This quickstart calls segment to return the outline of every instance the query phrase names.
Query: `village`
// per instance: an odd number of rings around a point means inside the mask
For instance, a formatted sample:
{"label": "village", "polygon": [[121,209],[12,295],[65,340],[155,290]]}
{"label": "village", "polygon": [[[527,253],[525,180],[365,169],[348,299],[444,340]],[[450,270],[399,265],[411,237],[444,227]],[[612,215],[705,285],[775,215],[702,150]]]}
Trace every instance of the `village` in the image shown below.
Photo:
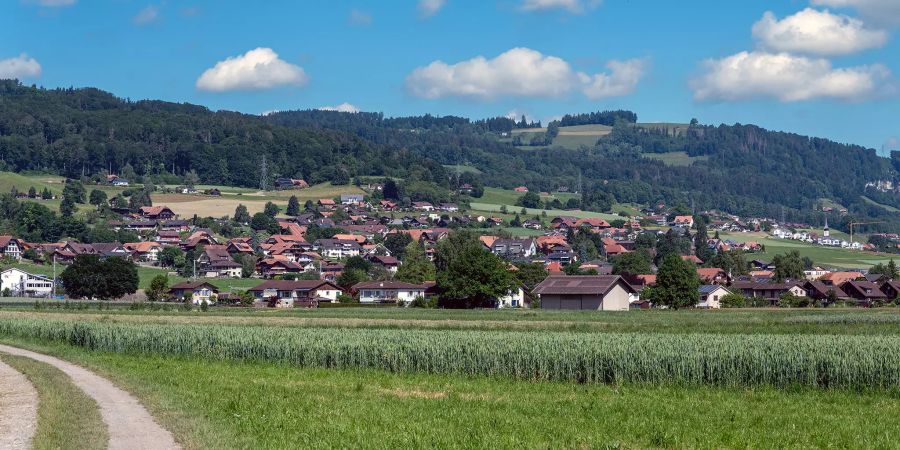
{"label": "village", "polygon": [[[637,250],[652,259],[657,241],[671,235],[696,241],[697,218],[704,217],[705,250],[694,246],[679,252],[682,259],[694,265],[699,283],[694,307],[716,309],[726,306],[783,306],[782,298],[807,299],[810,305],[836,303],[870,307],[895,300],[900,287],[888,274],[869,273],[869,269],[825,268],[807,263],[801,276],[786,279],[777,275],[775,263],[753,257],[766,249],[758,241],[719,238],[720,232],[729,236],[765,230],[772,239],[795,240],[818,245],[864,251],[875,250],[872,245],[832,238],[827,223],[820,235],[808,226],[760,218],[745,219],[719,212],[680,214],[662,204],[640,210],[640,214],[610,221],[600,218],[562,215],[525,217],[525,208],[512,219],[469,211],[455,203],[401,202],[382,198],[380,184],[365,185],[367,194],[347,194],[310,201],[293,216],[269,211],[270,226],[252,226],[250,235],[226,237],[198,224],[198,218],[184,219],[167,206],[142,206],[135,213],[123,208],[121,219],[109,223],[116,231],[127,230],[142,238],[136,242],[81,243],[74,241],[31,243],[13,236],[0,236],[0,258],[8,263],[28,262],[51,266],[57,275],[81,255],[121,258],[142,267],[163,269],[175,280],[161,298],[173,301],[190,300],[193,304],[254,305],[262,307],[316,307],[330,303],[354,302],[363,305],[413,305],[417,299],[432,300],[441,292],[435,280],[402,281],[394,278],[404,262],[402,246],[414,242],[431,262],[439,242],[460,228],[476,231],[483,250],[505,260],[511,273],[526,265],[538,270],[539,275],[520,280],[507,294],[494,298],[490,306],[501,308],[624,310],[657,306],[642,293],[656,285],[657,263],[640,270],[618,263]],[[64,287],[50,274],[29,272],[27,264],[3,269],[0,290],[6,297],[63,298]],[[747,271],[715,266],[715,255],[740,254]],[[278,179],[274,184],[279,190],[308,189],[304,180]],[[344,277],[348,263],[352,268],[365,267],[364,276]],[[240,280],[242,289],[224,288],[217,280]],[[174,255],[190,255],[177,272],[173,264]],[[106,181],[112,186],[128,185],[128,181],[112,175]],[[201,194],[185,187],[184,194],[219,196],[218,189]],[[464,184],[458,190],[465,195],[472,187]],[[522,186],[513,191],[523,195],[529,188]],[[245,226],[257,218],[243,218]],[[745,298],[732,305],[728,299]],[[132,299],[147,299],[138,292]],[[208,218],[225,224],[229,220]],[[514,234],[516,227],[527,234]]]}

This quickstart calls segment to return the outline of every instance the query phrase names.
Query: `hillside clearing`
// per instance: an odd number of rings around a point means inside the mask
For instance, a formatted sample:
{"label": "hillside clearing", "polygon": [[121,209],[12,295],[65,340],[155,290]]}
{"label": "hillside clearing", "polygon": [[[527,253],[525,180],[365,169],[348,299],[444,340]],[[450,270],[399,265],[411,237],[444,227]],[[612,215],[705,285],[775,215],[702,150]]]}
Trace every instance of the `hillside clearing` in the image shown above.
{"label": "hillside clearing", "polygon": [[670,166],[684,167],[689,166],[698,161],[705,161],[709,159],[708,155],[692,157],[682,150],[677,152],[659,153],[643,153],[643,157],[658,160],[664,163],[665,165]]}

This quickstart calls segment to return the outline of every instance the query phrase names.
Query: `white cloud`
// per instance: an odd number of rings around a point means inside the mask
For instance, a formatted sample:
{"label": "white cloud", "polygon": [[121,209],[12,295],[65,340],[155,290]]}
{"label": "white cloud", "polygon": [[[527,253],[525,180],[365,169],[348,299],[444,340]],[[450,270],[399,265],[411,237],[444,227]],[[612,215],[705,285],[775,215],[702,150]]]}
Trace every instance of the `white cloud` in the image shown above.
{"label": "white cloud", "polygon": [[527,11],[564,10],[574,14],[580,14],[589,9],[598,7],[602,2],[602,0],[524,0],[521,5],[521,9]]}
{"label": "white cloud", "polygon": [[505,117],[514,121],[519,122],[522,118],[522,116],[525,116],[526,121],[530,123],[536,121],[537,119],[526,111],[522,109],[517,108],[507,112]]}
{"label": "white cloud", "polygon": [[606,66],[610,69],[611,73],[607,74],[604,73],[588,76],[581,74],[582,81],[587,85],[581,90],[588,98],[593,99],[627,95],[633,92],[636,88],[638,83],[645,73],[648,65],[647,61],[642,59],[631,59],[633,60],[621,61],[615,60],[608,62]]}
{"label": "white cloud", "polygon": [[149,5],[143,9],[136,15],[134,16],[133,21],[136,25],[148,25],[153,23],[160,19],[160,10],[158,6],[154,5]]}
{"label": "white cloud", "polygon": [[196,87],[201,90],[217,92],[240,90],[256,90],[267,89],[287,85],[304,86],[310,79],[302,68],[284,61],[270,48],[260,47],[240,55],[219,62],[213,67],[205,71],[197,80]]}
{"label": "white cloud", "polygon": [[445,6],[447,0],[418,0],[418,10],[421,17],[424,18],[430,17],[436,14]]}
{"label": "white cloud", "polygon": [[706,73],[692,80],[691,85],[696,100],[744,100],[763,97],[774,98],[783,102],[803,101],[818,98],[831,98],[852,101],[862,100],[890,87],[886,84],[890,71],[881,64],[844,68],[833,68],[831,62],[825,59],[797,56],[786,53],[743,52],[721,59],[711,59],[704,62]]}
{"label": "white cloud", "polygon": [[825,6],[841,8],[854,8],[866,19],[879,24],[900,25],[900,1],[894,0],[811,0],[811,4],[818,6]]}
{"label": "white cloud", "polygon": [[41,65],[33,58],[28,57],[26,54],[21,54],[19,57],[0,60],[0,79],[8,79],[35,78],[40,76],[42,72]]}
{"label": "white cloud", "polygon": [[592,99],[630,93],[643,74],[642,64],[631,61],[621,62],[615,61],[608,63],[613,73],[591,75],[574,71],[566,60],[553,56],[549,56],[528,48],[513,48],[492,59],[481,56],[451,65],[441,61],[435,61],[426,66],[416,68],[406,79],[407,89],[415,96],[430,99],[449,97],[461,97],[488,100],[500,97],[560,97],[574,90],[579,90]]}
{"label": "white cloud", "polygon": [[77,0],[23,0],[25,3],[34,4],[44,7],[61,7],[70,6],[75,4]]}
{"label": "white cloud", "polygon": [[371,24],[373,20],[371,14],[361,10],[357,9],[352,9],[348,18],[348,23],[352,26],[367,26]]}
{"label": "white cloud", "polygon": [[754,24],[752,29],[753,35],[764,48],[780,52],[800,53],[829,56],[850,54],[884,45],[888,39],[888,32],[866,28],[861,20],[843,15],[832,14],[828,11],[818,11],[809,7],[779,21],[772,12],[766,12],[760,20]]}
{"label": "white cloud", "polygon": [[324,106],[317,109],[327,111],[333,111],[351,113],[356,113],[360,111],[357,107],[349,103],[345,102],[335,106]]}

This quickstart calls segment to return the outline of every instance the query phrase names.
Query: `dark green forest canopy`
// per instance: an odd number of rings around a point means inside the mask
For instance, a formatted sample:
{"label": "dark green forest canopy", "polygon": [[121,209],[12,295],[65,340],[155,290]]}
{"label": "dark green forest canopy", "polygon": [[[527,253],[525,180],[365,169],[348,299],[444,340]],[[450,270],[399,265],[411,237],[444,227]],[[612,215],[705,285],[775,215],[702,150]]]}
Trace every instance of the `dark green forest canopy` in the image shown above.
{"label": "dark green forest canopy", "polygon": [[[346,113],[316,110],[279,112],[264,117],[224,111],[213,112],[201,106],[153,101],[129,101],[93,88],[48,90],[24,86],[14,81],[0,81],[0,169],[19,171],[42,171],[73,177],[132,166],[139,176],[196,171],[202,183],[252,187],[259,185],[260,161],[265,154],[271,178],[280,176],[303,178],[312,183],[357,176],[410,177],[449,188],[457,183],[443,165],[469,165],[478,169],[484,185],[505,188],[526,185],[532,190],[551,191],[561,186],[582,186],[586,206],[603,209],[611,200],[644,204],[694,204],[697,209],[719,209],[739,215],[765,216],[821,226],[825,217],[820,207],[824,198],[848,207],[850,215],[829,217],[829,223],[838,228],[851,218],[883,220],[875,229],[900,231],[900,216],[874,203],[900,209],[900,195],[865,188],[867,181],[896,180],[900,160],[879,157],[872,149],[789,133],[769,131],[753,125],[692,125],[680,133],[639,127],[636,114],[624,110],[569,115],[566,124],[612,124],[613,133],[577,150],[550,147],[518,149],[505,138],[515,129],[538,125],[501,117],[476,121],[454,116],[385,117],[380,113]],[[695,159],[691,166],[668,166],[646,154],[684,152]]]}

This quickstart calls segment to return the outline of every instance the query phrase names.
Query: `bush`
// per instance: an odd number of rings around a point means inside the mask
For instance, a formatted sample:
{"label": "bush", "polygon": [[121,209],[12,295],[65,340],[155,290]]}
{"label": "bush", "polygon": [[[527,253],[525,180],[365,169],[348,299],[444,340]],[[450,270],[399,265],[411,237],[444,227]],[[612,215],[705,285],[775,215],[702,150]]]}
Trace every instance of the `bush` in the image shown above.
{"label": "bush", "polygon": [[346,304],[359,303],[358,299],[350,295],[346,294],[341,294],[339,295],[338,295],[337,299],[339,303]]}
{"label": "bush", "polygon": [[437,298],[435,297],[427,298],[418,296],[408,305],[411,307],[418,308],[422,308],[433,309],[437,307]]}
{"label": "bush", "polygon": [[722,297],[720,301],[723,308],[741,308],[745,307],[747,303],[747,299],[743,295],[735,293],[731,293],[723,297]]}

